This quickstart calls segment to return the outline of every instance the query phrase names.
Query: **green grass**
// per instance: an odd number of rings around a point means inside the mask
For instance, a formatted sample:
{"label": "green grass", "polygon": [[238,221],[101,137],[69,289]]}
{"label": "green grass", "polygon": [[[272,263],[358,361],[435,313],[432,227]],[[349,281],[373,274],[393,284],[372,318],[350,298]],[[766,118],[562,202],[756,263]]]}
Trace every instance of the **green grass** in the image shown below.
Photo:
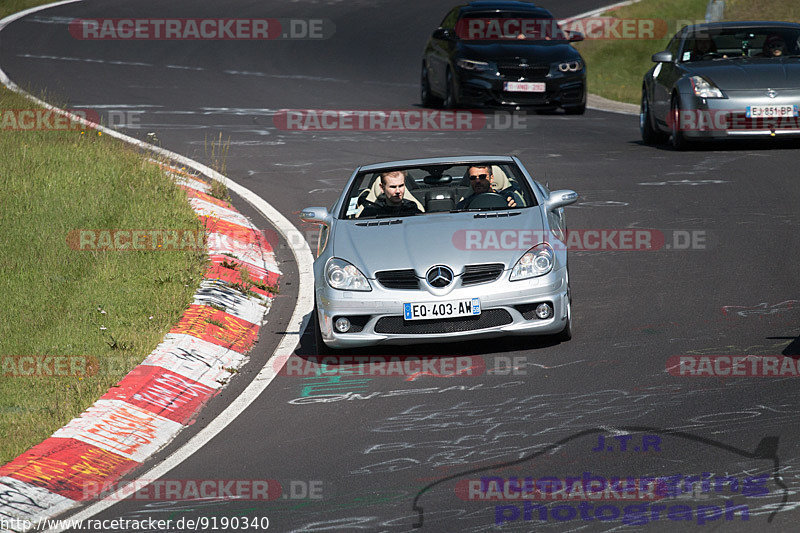
{"label": "green grass", "polygon": [[36,6],[52,3],[52,0],[3,0],[0,4],[0,18],[3,18],[14,13]]}
{"label": "green grass", "polygon": [[[707,0],[643,0],[639,3],[613,11],[613,16],[624,19],[657,19],[667,21],[666,36],[662,39],[587,40],[575,45],[587,62],[587,81],[589,92],[614,100],[638,104],[641,98],[642,77],[652,67],[651,56],[665,48],[670,38],[683,26],[678,21],[704,21]],[[800,3],[795,0],[726,0],[725,20],[800,20]]]}
{"label": "green grass", "polygon": [[[0,372],[0,465],[47,437],[91,404],[152,351],[190,303],[205,268],[206,256],[200,251],[80,251],[69,248],[66,237],[71,229],[202,229],[185,196],[159,168],[122,143],[93,131],[0,131],[0,256],[2,260],[0,326],[0,357],[33,355],[90,356],[99,361],[99,371],[88,377],[9,377]],[[0,109],[33,109],[32,102],[0,87]]]}

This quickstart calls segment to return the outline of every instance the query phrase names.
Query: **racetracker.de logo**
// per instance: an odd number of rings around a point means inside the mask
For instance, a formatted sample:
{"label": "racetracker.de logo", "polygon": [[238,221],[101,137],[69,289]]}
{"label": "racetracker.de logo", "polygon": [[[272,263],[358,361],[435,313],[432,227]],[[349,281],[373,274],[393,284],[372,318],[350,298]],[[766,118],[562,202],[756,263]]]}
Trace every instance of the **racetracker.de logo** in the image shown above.
{"label": "racetracker.de logo", "polygon": [[248,19],[236,18],[177,18],[173,19],[153,18],[98,18],[94,19],[73,19],[69,24],[69,32],[76,40],[263,40],[286,39],[327,39],[334,33],[334,27],[331,21],[324,19],[288,19],[266,18]]}
{"label": "racetracker.de logo", "polygon": [[479,111],[393,110],[363,110],[281,109],[273,117],[275,127],[281,130],[296,131],[448,131],[479,130],[491,125],[486,114]]}
{"label": "racetracker.de logo", "polygon": [[659,230],[637,229],[569,230],[562,240],[549,233],[537,230],[519,229],[489,230],[458,230],[453,234],[452,243],[458,250],[483,251],[512,250],[525,251],[542,242],[549,242],[553,248],[575,251],[590,250],[604,250],[645,251],[661,249],[665,244],[665,234]]}
{"label": "racetracker.de logo", "polygon": [[[185,251],[189,250],[206,251],[207,237],[207,230],[182,229],[135,229],[131,230],[119,229],[109,230],[97,229],[76,229],[69,232],[66,239],[67,244],[71,249],[81,251]],[[223,240],[228,236],[213,234]]]}
{"label": "racetracker.de logo", "polygon": [[83,499],[89,499],[111,492],[105,499],[118,500],[129,499],[143,501],[178,501],[208,499],[256,501],[270,501],[279,498],[283,491],[282,485],[277,480],[271,479],[254,480],[244,479],[184,479],[180,480],[158,479],[152,480],[138,479],[126,484],[89,482],[83,486]]}
{"label": "racetracker.de logo", "polygon": [[302,377],[352,376],[417,378],[423,376],[437,377],[480,376],[485,373],[486,363],[481,356],[455,357],[380,356],[328,356],[294,357],[287,360],[285,366],[281,360],[276,360],[274,364],[280,375]]}
{"label": "racetracker.de logo", "polygon": [[562,479],[554,477],[544,477],[537,479],[530,477],[521,478],[517,477],[506,478],[485,476],[478,479],[462,479],[455,486],[455,493],[460,499],[468,501],[495,501],[518,500],[544,501],[597,500],[656,500],[665,497],[665,485],[656,478],[609,478],[593,475],[589,472],[584,472],[582,476],[570,477]]}
{"label": "racetracker.de logo", "polygon": [[90,356],[29,355],[6,355],[0,357],[0,376],[11,378],[74,377],[87,377],[97,374],[100,365],[97,358]]}
{"label": "racetracker.de logo", "polygon": [[78,131],[86,129],[87,125],[76,118],[95,124],[100,124],[100,117],[97,112],[89,109],[70,109],[66,110],[71,116],[45,109],[39,108],[35,109],[0,109],[0,131]]}
{"label": "racetracker.de logo", "polygon": [[477,17],[460,19],[455,28],[456,34],[459,38],[467,40],[504,40],[508,39],[559,40],[568,39],[573,32],[579,32],[587,39],[660,39],[666,36],[668,29],[668,22],[660,19],[623,19],[611,17],[589,17],[578,19],[567,19],[563,20],[504,17]]}
{"label": "racetracker.de logo", "polygon": [[[760,130],[771,130],[800,129],[800,106],[793,104],[766,106],[762,109],[756,106],[751,107],[751,109],[731,110],[688,109],[680,110],[677,114],[677,129],[681,131],[695,131]],[[671,128],[676,120],[676,115],[671,113],[667,115],[667,125]]]}
{"label": "racetracker.de logo", "polygon": [[670,357],[667,361],[666,368],[671,375],[682,377],[718,377],[722,378],[749,377],[800,377],[800,360],[786,356],[727,355],[683,355]]}

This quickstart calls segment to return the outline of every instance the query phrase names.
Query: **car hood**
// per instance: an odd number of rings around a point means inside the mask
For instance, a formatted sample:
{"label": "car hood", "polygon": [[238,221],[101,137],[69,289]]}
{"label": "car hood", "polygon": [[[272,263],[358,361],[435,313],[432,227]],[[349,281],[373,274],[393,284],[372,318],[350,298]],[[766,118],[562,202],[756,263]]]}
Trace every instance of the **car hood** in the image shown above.
{"label": "car hood", "polygon": [[524,43],[510,42],[494,42],[487,42],[471,43],[459,42],[459,50],[462,57],[475,60],[508,62],[520,58],[525,58],[532,64],[549,63],[579,59],[581,55],[571,45],[565,42],[550,43],[541,41]]}
{"label": "car hood", "polygon": [[800,88],[800,59],[795,58],[777,59],[755,59],[706,61],[692,66],[689,70],[690,75],[700,75],[709,79],[722,90],[748,90],[772,88],[777,89]]}
{"label": "car hood", "polygon": [[[443,264],[451,267],[456,274],[461,273],[465,264],[504,263],[506,269],[511,268],[527,249],[540,242],[543,234],[543,223],[539,208],[527,208],[517,216],[492,218],[475,218],[475,213],[459,213],[370,220],[373,223],[401,220],[401,223],[365,226],[366,221],[339,221],[334,230],[332,255],[355,264],[368,278],[374,278],[376,271],[412,268],[422,277],[431,266]],[[503,243],[502,231],[510,232]]]}

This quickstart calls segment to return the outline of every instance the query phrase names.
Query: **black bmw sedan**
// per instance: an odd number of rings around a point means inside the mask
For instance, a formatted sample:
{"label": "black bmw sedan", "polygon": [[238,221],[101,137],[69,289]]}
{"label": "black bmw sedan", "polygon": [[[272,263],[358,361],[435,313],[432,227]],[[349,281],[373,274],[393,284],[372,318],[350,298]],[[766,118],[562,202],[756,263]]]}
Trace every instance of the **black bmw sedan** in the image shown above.
{"label": "black bmw sedan", "polygon": [[586,106],[586,66],[578,51],[569,44],[584,37],[579,32],[567,32],[559,27],[558,22],[549,11],[528,2],[482,0],[454,7],[444,18],[427,43],[422,61],[421,84],[421,98],[423,106],[430,107],[442,105],[447,108],[470,106],[514,107],[540,109],[554,109],[560,107],[568,114],[583,114]]}

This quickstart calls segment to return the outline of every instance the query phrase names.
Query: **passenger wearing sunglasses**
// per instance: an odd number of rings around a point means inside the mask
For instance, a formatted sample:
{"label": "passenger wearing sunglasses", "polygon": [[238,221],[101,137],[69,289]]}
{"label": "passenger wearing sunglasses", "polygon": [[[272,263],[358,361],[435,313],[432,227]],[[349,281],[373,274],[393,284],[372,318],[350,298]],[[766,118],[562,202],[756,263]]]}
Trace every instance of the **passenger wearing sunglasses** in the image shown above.
{"label": "passenger wearing sunglasses", "polygon": [[508,203],[508,207],[515,207],[524,205],[523,199],[518,191],[511,187],[498,191],[495,184],[493,174],[490,165],[474,165],[469,167],[468,172],[469,180],[473,193],[463,199],[456,205],[456,209],[467,209],[474,198],[478,195],[483,193],[492,192],[500,194],[504,196]]}

